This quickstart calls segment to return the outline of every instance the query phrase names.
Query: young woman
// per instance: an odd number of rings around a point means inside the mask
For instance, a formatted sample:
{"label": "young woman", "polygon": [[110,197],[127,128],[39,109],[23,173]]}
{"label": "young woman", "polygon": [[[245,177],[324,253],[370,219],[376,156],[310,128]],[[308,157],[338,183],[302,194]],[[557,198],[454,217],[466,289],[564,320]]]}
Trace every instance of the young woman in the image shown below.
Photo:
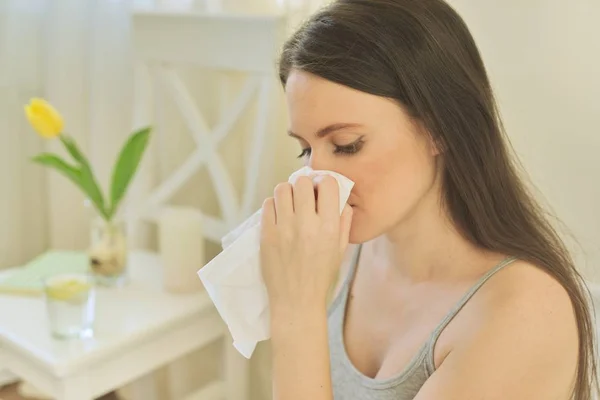
{"label": "young woman", "polygon": [[[563,244],[520,179],[509,153],[484,65],[469,30],[454,10],[442,0],[337,0],[309,19],[284,46],[279,71],[286,94],[290,119],[289,135],[299,141],[306,163],[314,169],[333,170],[356,182],[344,212],[339,216],[337,185],[333,178],[324,181],[314,190],[309,178],[298,180],[295,186],[280,184],[263,206],[262,265],[271,305],[274,395],[275,400],[498,400],[590,400],[595,389],[594,332],[585,286]],[[333,302],[326,300],[331,287],[335,288]]]}

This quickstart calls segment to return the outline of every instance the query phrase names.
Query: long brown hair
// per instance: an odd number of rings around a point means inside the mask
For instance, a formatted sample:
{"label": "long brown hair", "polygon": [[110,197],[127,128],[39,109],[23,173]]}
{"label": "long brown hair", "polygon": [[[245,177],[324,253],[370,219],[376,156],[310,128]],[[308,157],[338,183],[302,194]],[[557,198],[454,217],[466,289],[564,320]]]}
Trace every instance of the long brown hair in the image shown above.
{"label": "long brown hair", "polygon": [[465,237],[482,248],[514,256],[539,266],[560,282],[569,293],[578,325],[579,343],[578,366],[573,398],[577,400],[590,400],[597,387],[595,352],[595,332],[591,316],[589,292],[563,242],[519,176],[517,167],[509,154],[507,140],[484,64],[477,47],[466,25],[459,15],[443,0],[337,0],[310,17],[285,44],[280,61],[280,78],[284,87],[291,69],[298,69],[364,92],[397,100],[409,114],[421,121],[444,151],[443,195],[450,216]]}

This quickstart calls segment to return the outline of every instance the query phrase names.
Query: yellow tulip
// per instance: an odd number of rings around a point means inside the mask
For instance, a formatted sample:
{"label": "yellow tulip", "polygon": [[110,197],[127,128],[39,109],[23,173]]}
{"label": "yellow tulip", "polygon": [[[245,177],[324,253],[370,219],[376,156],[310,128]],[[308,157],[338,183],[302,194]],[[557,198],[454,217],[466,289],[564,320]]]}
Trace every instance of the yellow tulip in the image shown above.
{"label": "yellow tulip", "polygon": [[63,129],[63,121],[62,117],[55,108],[43,99],[33,98],[25,108],[26,115],[29,122],[36,132],[45,138],[54,138],[60,135]]}

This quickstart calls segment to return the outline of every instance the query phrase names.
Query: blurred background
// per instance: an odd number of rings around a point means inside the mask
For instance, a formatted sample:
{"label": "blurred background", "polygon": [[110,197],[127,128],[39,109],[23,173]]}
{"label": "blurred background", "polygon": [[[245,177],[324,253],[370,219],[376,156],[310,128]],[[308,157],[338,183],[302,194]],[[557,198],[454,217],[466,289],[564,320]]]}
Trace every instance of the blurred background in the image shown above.
{"label": "blurred background", "polygon": [[[89,245],[90,211],[82,194],[61,176],[31,163],[30,158],[44,150],[62,151],[58,144],[33,134],[23,115],[23,106],[32,97],[45,97],[62,112],[67,130],[88,154],[101,185],[107,185],[117,153],[131,130],[146,123],[153,124],[154,136],[128,199],[129,208],[144,203],[161,183],[174,180],[178,170],[204,144],[189,133],[199,126],[222,139],[213,150],[218,154],[220,173],[198,163],[187,169],[162,204],[199,208],[207,218],[205,262],[220,251],[219,237],[229,225],[217,223],[229,206],[220,196],[233,193],[248,210],[255,210],[274,185],[300,166],[296,157],[298,144],[286,137],[285,107],[275,68],[277,50],[299,22],[327,1],[305,0],[0,0],[0,269],[21,266],[49,249],[83,250]],[[594,283],[600,281],[600,98],[600,4],[598,0],[449,0],[468,23],[486,62],[510,140],[540,200],[551,210],[585,278]],[[153,372],[157,398],[178,399],[211,373],[223,351],[220,343],[186,356],[177,363]],[[267,344],[261,345],[250,363],[249,393],[252,399],[268,399],[270,391]],[[130,239],[132,248],[157,252],[160,242],[155,219],[142,217]],[[224,175],[234,192],[219,190]],[[179,372],[177,385],[169,384],[174,367]],[[254,93],[246,87],[258,75]],[[260,163],[254,164],[252,154],[261,151]],[[224,120],[229,128],[226,133],[217,133]],[[127,399],[128,389],[125,384],[118,394]],[[255,142],[259,130],[264,140]],[[239,96],[247,99],[242,108]]]}

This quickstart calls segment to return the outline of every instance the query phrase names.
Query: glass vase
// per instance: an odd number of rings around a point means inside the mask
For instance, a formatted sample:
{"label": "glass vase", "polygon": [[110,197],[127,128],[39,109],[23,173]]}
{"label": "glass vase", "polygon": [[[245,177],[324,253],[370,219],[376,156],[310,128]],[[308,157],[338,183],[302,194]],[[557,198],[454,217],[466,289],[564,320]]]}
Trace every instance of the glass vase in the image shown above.
{"label": "glass vase", "polygon": [[93,222],[91,228],[91,242],[89,250],[89,261],[90,269],[95,279],[96,284],[100,286],[116,287],[126,284],[128,279],[127,270],[128,251],[125,224],[121,219],[115,219],[108,221],[101,218],[96,218]]}

